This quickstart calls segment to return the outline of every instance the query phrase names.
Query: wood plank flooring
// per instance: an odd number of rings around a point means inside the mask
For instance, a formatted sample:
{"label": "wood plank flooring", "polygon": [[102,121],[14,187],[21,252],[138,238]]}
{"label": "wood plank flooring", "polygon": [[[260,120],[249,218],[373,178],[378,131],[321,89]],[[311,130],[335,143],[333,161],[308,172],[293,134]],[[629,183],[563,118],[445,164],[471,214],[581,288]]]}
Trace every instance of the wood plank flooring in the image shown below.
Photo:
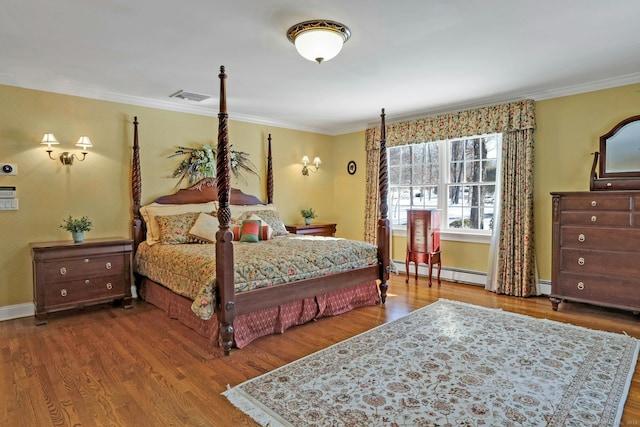
{"label": "wood plank flooring", "polygon": [[[261,338],[242,350],[233,350],[231,356],[224,357],[221,350],[147,303],[138,301],[132,311],[106,305],[89,307],[79,311],[51,315],[48,325],[35,327],[33,317],[0,322],[0,426],[18,427],[51,426],[255,426],[254,422],[235,408],[220,394],[229,385],[233,386],[386,322],[396,319],[439,298],[452,299],[619,333],[626,333],[640,339],[640,319],[631,313],[578,304],[562,303],[558,312],[553,312],[546,297],[524,299],[493,294],[477,286],[444,282],[429,289],[425,278],[405,284],[403,276],[392,276],[386,305],[362,308],[337,317],[328,318],[290,329],[285,334]],[[638,425],[640,418],[640,371],[636,368],[621,425]]]}

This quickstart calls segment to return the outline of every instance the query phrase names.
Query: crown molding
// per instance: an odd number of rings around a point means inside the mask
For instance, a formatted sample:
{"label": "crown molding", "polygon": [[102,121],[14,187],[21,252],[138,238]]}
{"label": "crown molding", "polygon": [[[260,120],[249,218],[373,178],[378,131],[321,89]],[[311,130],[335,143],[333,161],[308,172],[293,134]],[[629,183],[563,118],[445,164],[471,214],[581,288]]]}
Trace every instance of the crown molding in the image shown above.
{"label": "crown molding", "polygon": [[[178,102],[174,99],[159,100],[99,90],[70,84],[66,85],[57,84],[53,85],[38,81],[30,81],[10,75],[0,73],[0,84],[67,95],[172,111],[213,117],[217,117],[218,113],[215,109],[215,104],[207,100],[205,105],[195,105],[190,101]],[[494,97],[487,97],[472,103],[459,103],[433,109],[424,110],[407,115],[395,116],[391,121],[387,116],[387,123],[395,123],[435,115],[445,114],[475,108],[479,108],[506,102],[525,99],[532,99],[536,101],[574,95],[632,84],[640,83],[640,72],[587,83],[573,85],[555,89],[508,94]],[[269,118],[240,114],[229,113],[229,118],[236,121],[334,136],[361,131],[367,128],[377,126],[379,122],[355,122],[330,129],[306,126],[274,120]]]}

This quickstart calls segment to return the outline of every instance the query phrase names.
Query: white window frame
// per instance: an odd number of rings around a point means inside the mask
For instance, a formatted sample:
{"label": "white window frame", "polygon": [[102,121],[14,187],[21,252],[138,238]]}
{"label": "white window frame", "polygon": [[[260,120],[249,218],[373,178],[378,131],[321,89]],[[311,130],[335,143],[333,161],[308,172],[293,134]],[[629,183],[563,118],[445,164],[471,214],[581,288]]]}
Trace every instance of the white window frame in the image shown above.
{"label": "white window frame", "polygon": [[[438,147],[440,167],[440,177],[438,185],[438,194],[447,194],[448,186],[452,184],[450,181],[450,171],[451,155],[450,144],[454,141],[473,139],[478,137],[497,136],[496,159],[496,175],[500,174],[502,166],[501,161],[502,137],[501,133],[486,135],[478,135],[437,141]],[[448,197],[438,197],[438,202],[437,207],[442,213],[441,239],[455,241],[481,243],[490,243],[493,230],[462,229],[452,228],[448,228],[446,224]],[[394,236],[402,236],[406,237],[406,224],[392,224],[392,232]],[[389,191],[389,198],[388,202],[390,209],[393,209],[391,199],[393,191]],[[499,198],[497,196],[494,204],[494,209],[499,209]],[[495,186],[499,181],[498,176],[496,176]],[[501,192],[496,187],[496,196]],[[388,151],[394,147],[388,147]],[[417,187],[422,184],[416,184]]]}

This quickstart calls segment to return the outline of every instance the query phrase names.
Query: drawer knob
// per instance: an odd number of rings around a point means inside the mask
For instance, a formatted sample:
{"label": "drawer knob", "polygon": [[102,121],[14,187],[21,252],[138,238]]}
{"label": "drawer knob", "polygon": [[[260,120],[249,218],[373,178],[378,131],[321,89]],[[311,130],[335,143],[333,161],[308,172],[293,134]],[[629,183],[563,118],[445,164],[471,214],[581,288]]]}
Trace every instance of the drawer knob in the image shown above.
{"label": "drawer knob", "polygon": [[66,289],[62,289],[60,292],[60,293],[62,297],[66,297],[67,295],[67,291]]}
{"label": "drawer knob", "polygon": [[592,208],[593,207],[596,207],[597,205],[597,203],[594,199],[591,203]]}
{"label": "drawer knob", "polygon": [[84,283],[87,284],[91,283],[90,282],[89,278],[88,280],[87,278]]}
{"label": "drawer knob", "polygon": [[577,285],[577,289],[582,290],[583,290],[585,286],[583,282],[578,282]]}
{"label": "drawer knob", "polygon": [[593,222],[596,222],[597,220],[597,218],[594,214],[591,218],[592,223]]}
{"label": "drawer knob", "polygon": [[112,268],[112,264],[109,262],[108,261],[105,265],[106,269],[108,269],[108,270]]}
{"label": "drawer knob", "polygon": [[580,242],[584,242],[585,240],[585,236],[584,234],[580,234],[578,237],[578,241]]}
{"label": "drawer knob", "polygon": [[61,267],[60,270],[60,274],[62,275],[66,275],[67,271],[65,267]]}
{"label": "drawer knob", "polygon": [[611,187],[612,185],[611,181],[610,183],[609,181],[606,185],[607,187]]}
{"label": "drawer knob", "polygon": [[582,257],[578,258],[578,259],[577,263],[582,266],[583,265],[585,264],[585,259]]}
{"label": "drawer knob", "polygon": [[109,282],[106,284],[106,288],[109,290],[113,289],[111,288],[113,287],[111,282]]}

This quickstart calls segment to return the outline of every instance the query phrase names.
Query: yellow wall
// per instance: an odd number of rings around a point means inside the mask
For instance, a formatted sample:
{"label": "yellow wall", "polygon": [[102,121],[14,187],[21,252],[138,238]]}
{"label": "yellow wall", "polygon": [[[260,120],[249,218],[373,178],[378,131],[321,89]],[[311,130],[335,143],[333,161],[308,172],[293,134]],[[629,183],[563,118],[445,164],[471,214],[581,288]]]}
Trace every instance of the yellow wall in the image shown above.
{"label": "yellow wall", "polygon": [[[0,162],[18,164],[18,176],[0,176],[0,186],[16,186],[20,209],[16,211],[0,211],[0,272],[0,308],[32,301],[31,261],[28,243],[37,241],[70,240],[68,233],[57,227],[66,216],[90,216],[95,228],[86,237],[130,236],[130,170],[133,116],[138,115],[140,122],[143,204],[173,190],[177,180],[169,177],[179,160],[167,158],[178,145],[194,146],[206,143],[215,144],[218,117],[208,117],[4,86],[0,86]],[[311,206],[320,214],[316,221],[338,222],[338,237],[362,239],[365,192],[365,170],[364,131],[333,137],[324,135],[232,121],[229,125],[230,137],[234,149],[248,152],[264,178],[267,134],[272,133],[274,162],[275,202],[286,223],[301,223],[300,209]],[[625,117],[640,114],[640,84],[536,102],[537,128],[535,135],[535,237],[540,278],[550,280],[551,210],[549,191],[587,190],[592,152],[597,149],[598,138]],[[453,242],[443,242],[444,266],[486,272],[488,245]],[[80,135],[88,135],[94,144],[85,162],[77,162],[72,166],[62,166],[59,161],[51,161],[38,143],[45,132],[53,132],[62,144],[54,149],[54,155],[65,149],[76,152],[74,145]],[[245,191],[265,198],[264,181],[248,175],[247,182],[231,183]],[[319,156],[323,162],[319,171],[302,177],[300,160],[303,155]],[[404,239],[394,239],[394,259],[404,259]],[[355,175],[348,175],[346,167],[350,160],[356,161],[358,167]]]}

